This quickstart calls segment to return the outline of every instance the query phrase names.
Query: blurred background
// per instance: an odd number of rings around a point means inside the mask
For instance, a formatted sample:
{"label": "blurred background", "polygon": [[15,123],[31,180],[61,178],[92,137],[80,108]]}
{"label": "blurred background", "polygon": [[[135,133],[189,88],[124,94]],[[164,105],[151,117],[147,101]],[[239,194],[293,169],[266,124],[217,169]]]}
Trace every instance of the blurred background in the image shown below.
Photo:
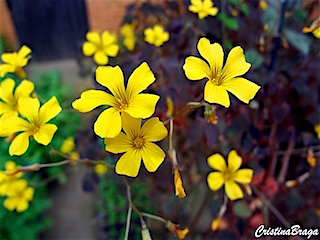
{"label": "blurred background", "polygon": [[[134,203],[142,211],[155,214],[189,229],[186,239],[254,239],[253,232],[259,224],[287,227],[294,224],[311,228],[320,227],[320,182],[319,167],[320,145],[320,110],[319,105],[320,87],[319,35],[313,31],[319,28],[320,7],[318,0],[215,0],[213,5],[219,9],[218,15],[199,19],[196,13],[188,11],[190,0],[0,0],[0,53],[16,51],[24,44],[32,49],[32,57],[25,69],[29,80],[35,82],[35,93],[46,101],[56,95],[64,111],[53,121],[59,128],[51,145],[60,150],[66,139],[73,137],[75,144],[73,151],[82,159],[102,160],[113,166],[119,157],[104,151],[104,141],[94,134],[92,126],[101,109],[83,115],[72,109],[71,104],[85,89],[102,88],[95,81],[95,70],[97,65],[92,58],[83,55],[82,46],[89,31],[107,31],[117,34],[120,50],[116,57],[110,57],[108,65],[120,65],[127,79],[133,70],[144,61],[148,62],[157,80],[147,91],[161,96],[155,115],[163,121],[167,119],[167,98],[172,99],[175,113],[181,110],[188,102],[202,100],[204,81],[192,82],[186,78],[182,69],[185,58],[191,55],[199,56],[196,45],[201,36],[207,37],[212,43],[217,42],[223,46],[226,57],[231,48],[239,45],[245,50],[246,60],[253,65],[245,77],[263,87],[248,106],[232,96],[229,110],[217,105],[214,113],[218,118],[217,123],[206,120],[204,110],[200,108],[175,120],[174,143],[187,196],[181,200],[174,195],[172,168],[168,156],[156,173],[149,173],[142,168],[137,178],[129,179]],[[3,205],[4,197],[0,197],[0,239],[8,240],[55,239],[123,239],[127,212],[126,188],[121,179],[113,170],[99,171],[91,164],[75,164],[66,166],[43,169],[38,172],[23,175],[35,189],[35,196],[28,209],[22,213],[7,210]],[[207,157],[218,152],[226,157],[231,149],[236,149],[243,160],[244,166],[254,170],[251,193],[247,190],[244,199],[228,203],[223,223],[218,229],[212,229],[211,223],[217,216],[223,201],[223,189],[213,193],[207,186],[207,174],[213,170],[207,165]],[[19,157],[9,157],[8,150],[10,139],[0,138],[0,167],[4,170],[6,161],[11,160],[20,165],[63,161],[62,157],[54,153],[50,147],[41,146],[33,141],[26,154]],[[143,30],[158,23],[169,33],[169,40],[159,47],[145,42]],[[153,239],[178,239],[163,224],[151,219],[146,221]],[[135,46],[133,50],[128,50],[123,42],[125,37],[120,30],[125,23],[134,24]],[[141,226],[138,215],[133,213],[129,239],[141,239]],[[161,149],[168,150],[168,139],[161,142]],[[19,77],[10,76],[20,82]]]}

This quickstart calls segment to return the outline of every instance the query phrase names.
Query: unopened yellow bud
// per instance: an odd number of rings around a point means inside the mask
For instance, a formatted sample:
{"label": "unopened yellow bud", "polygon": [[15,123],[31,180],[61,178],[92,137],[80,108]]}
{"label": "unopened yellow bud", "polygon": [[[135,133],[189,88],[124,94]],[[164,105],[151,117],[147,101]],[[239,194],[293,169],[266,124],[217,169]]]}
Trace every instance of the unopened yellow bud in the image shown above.
{"label": "unopened yellow bud", "polygon": [[180,198],[184,198],[186,195],[183,185],[182,180],[180,173],[178,169],[174,169],[173,172],[174,170],[174,179],[175,191],[175,195],[179,197]]}
{"label": "unopened yellow bud", "polygon": [[288,188],[291,188],[297,185],[298,183],[298,181],[296,180],[288,180],[290,181],[286,181],[285,184]]}
{"label": "unopened yellow bud", "polygon": [[174,105],[172,100],[170,96],[169,95],[166,99],[167,107],[167,114],[166,112],[167,117],[171,117],[173,115],[174,109]]}
{"label": "unopened yellow bud", "polygon": [[226,229],[227,227],[227,223],[223,218],[217,217],[217,218],[213,220],[211,224],[211,228],[213,231]]}
{"label": "unopened yellow bud", "polygon": [[96,164],[94,169],[95,171],[98,175],[102,175],[106,173],[107,171],[107,166],[104,164],[103,164],[100,163]]}
{"label": "unopened yellow bud", "polygon": [[187,228],[183,229],[184,230],[180,229],[177,229],[177,236],[179,239],[180,240],[185,239],[186,235],[189,233],[189,229]]}
{"label": "unopened yellow bud", "polygon": [[218,118],[216,114],[215,107],[210,105],[206,105],[205,107],[204,114],[205,118],[208,123],[217,124],[218,122]]}
{"label": "unopened yellow bud", "polygon": [[145,224],[143,224],[141,233],[142,235],[142,240],[152,240],[151,235],[149,230]]}

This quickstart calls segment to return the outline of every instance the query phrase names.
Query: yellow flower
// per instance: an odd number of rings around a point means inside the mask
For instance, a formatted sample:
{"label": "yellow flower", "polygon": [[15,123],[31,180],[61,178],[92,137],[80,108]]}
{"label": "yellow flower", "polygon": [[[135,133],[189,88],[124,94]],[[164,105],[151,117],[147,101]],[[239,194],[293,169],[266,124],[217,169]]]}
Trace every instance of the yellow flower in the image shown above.
{"label": "yellow flower", "polygon": [[133,51],[135,46],[135,41],[134,30],[135,26],[132,22],[132,24],[130,24],[127,23],[123,25],[120,30],[121,35],[124,36],[124,44],[126,48],[130,51]]}
{"label": "yellow flower", "polygon": [[94,55],[94,59],[97,64],[102,65],[106,65],[109,61],[108,56],[114,57],[117,56],[119,50],[119,46],[117,44],[117,38],[115,34],[112,34],[107,31],[103,31],[101,38],[99,33],[97,32],[89,32],[86,34],[86,38],[88,41],[84,43],[82,47],[83,53],[86,56],[90,56]]}
{"label": "yellow flower", "polygon": [[223,157],[219,154],[214,154],[208,158],[208,164],[214,169],[219,171],[217,172],[212,172],[208,175],[207,179],[209,187],[211,190],[215,191],[221,188],[224,183],[225,185],[225,190],[227,195],[231,200],[235,200],[243,197],[243,193],[239,185],[235,182],[242,183],[250,183],[253,175],[253,170],[249,169],[239,169],[242,163],[241,157],[237,154],[235,150],[232,150],[228,156],[228,167]]}
{"label": "yellow flower", "polygon": [[175,168],[173,171],[174,173],[174,179],[175,191],[175,195],[179,197],[180,198],[184,198],[186,195],[183,185],[181,177],[179,170]]}
{"label": "yellow flower", "polygon": [[106,138],[105,141],[107,151],[114,153],[121,153],[125,152],[118,161],[115,169],[117,173],[133,177],[137,177],[141,163],[141,158],[148,172],[155,172],[163,161],[165,156],[165,154],[161,148],[152,142],[160,141],[167,136],[167,130],[163,124],[158,118],[152,118],[146,121],[142,127],[141,126],[142,119],[133,118],[126,114],[122,114],[123,124],[123,128],[125,133],[121,132],[116,138]]}
{"label": "yellow flower", "polygon": [[26,66],[31,56],[30,57],[31,49],[25,45],[24,44],[18,52],[8,53],[3,53],[1,56],[1,60],[5,63],[0,65],[0,77],[3,77],[6,73],[11,72],[16,72],[24,74],[23,71],[23,67]]}
{"label": "yellow flower", "polygon": [[34,89],[34,84],[31,82],[27,80],[23,80],[18,87],[17,87],[14,92],[15,82],[13,79],[7,78],[0,83],[0,117],[18,116],[19,112],[19,110],[18,101],[20,97],[30,97],[30,95]]}
{"label": "yellow flower", "polygon": [[53,97],[40,108],[40,104],[38,98],[20,98],[18,103],[19,105],[20,114],[25,117],[26,117],[28,121],[24,119],[17,117],[13,117],[7,118],[6,126],[9,131],[11,131],[11,134],[17,132],[22,132],[14,138],[10,146],[9,151],[9,155],[20,155],[24,154],[27,150],[29,145],[29,137],[32,136],[39,143],[43,145],[47,145],[52,141],[53,136],[57,129],[57,126],[53,124],[47,124],[47,122],[59,114],[62,110],[56,97]]}
{"label": "yellow flower", "polygon": [[197,57],[191,56],[186,58],[183,68],[188,79],[191,80],[200,80],[204,78],[208,79],[204,89],[204,99],[211,103],[217,103],[226,107],[226,108],[230,106],[230,100],[227,90],[233,94],[239,99],[247,104],[252,99],[260,88],[258,85],[244,78],[240,78],[239,76],[247,72],[251,66],[251,64],[246,62],[243,50],[240,46],[234,47],[229,54],[225,66],[223,67],[224,54],[221,45],[217,43],[211,45],[209,40],[205,38],[201,38],[198,43],[197,47],[201,56],[207,60],[207,62]]}
{"label": "yellow flower", "polygon": [[69,154],[70,153],[74,150],[75,146],[74,138],[72,137],[68,137],[68,138],[64,140],[60,149],[61,152],[65,154]]}
{"label": "yellow flower", "polygon": [[107,166],[104,164],[99,163],[95,165],[94,170],[98,175],[102,175],[106,173],[107,171]]}
{"label": "yellow flower", "polygon": [[29,203],[33,198],[34,193],[34,189],[32,187],[28,187],[27,185],[27,181],[25,180],[18,180],[12,184],[10,191],[8,193],[8,197],[4,202],[4,207],[11,211],[13,211],[15,208],[17,212],[22,212],[29,208]]}
{"label": "yellow flower", "polygon": [[213,0],[191,0],[191,4],[188,8],[188,10],[194,13],[198,13],[198,18],[201,19],[202,19],[208,16],[209,15],[216,16],[218,12],[218,8],[212,6],[214,5],[212,1]]}
{"label": "yellow flower", "polygon": [[145,29],[144,33],[145,35],[145,41],[158,47],[160,47],[163,43],[168,41],[169,39],[169,33],[165,31],[163,27],[159,25],[155,25],[153,28],[149,28]]}
{"label": "yellow flower", "polygon": [[126,90],[125,87],[123,73],[119,66],[113,67],[98,67],[96,71],[96,76],[97,82],[109,89],[113,95],[107,93],[101,90],[88,90],[82,93],[80,98],[74,101],[72,105],[74,109],[78,110],[80,112],[88,112],[101,105],[109,105],[110,107],[102,112],[97,119],[94,125],[94,130],[96,134],[102,138],[106,137],[111,138],[115,137],[120,133],[122,126],[121,114],[125,112],[135,118],[148,118],[154,113],[156,104],[159,100],[159,96],[152,94],[140,93],[144,90],[152,83],[156,80],[147,63],[143,62],[138,68],[136,68],[129,78]]}
{"label": "yellow flower", "polygon": [[15,173],[15,172],[18,168],[15,163],[16,162],[11,161],[7,161],[5,165],[6,172],[0,172],[0,196],[2,195],[6,195],[11,186],[10,185],[22,176],[22,172],[19,172]]}

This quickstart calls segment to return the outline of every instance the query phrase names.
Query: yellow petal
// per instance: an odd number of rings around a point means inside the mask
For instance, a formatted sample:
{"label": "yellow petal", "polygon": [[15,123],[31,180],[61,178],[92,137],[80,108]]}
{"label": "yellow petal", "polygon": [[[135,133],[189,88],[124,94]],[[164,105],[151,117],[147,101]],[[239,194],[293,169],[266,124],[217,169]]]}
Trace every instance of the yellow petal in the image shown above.
{"label": "yellow petal", "polygon": [[23,97],[30,97],[30,94],[33,92],[34,88],[34,83],[30,81],[26,80],[23,80],[20,84],[16,89],[14,94],[16,98]]}
{"label": "yellow petal", "polygon": [[18,55],[15,51],[14,53],[3,53],[1,56],[2,61],[5,63],[12,65],[16,67],[16,64],[15,63]]}
{"label": "yellow petal", "polygon": [[94,125],[94,130],[96,134],[102,138],[111,138],[115,137],[120,133],[122,125],[122,121],[120,115],[120,114],[115,108],[111,107],[102,112],[97,119]]}
{"label": "yellow petal", "polygon": [[212,82],[208,81],[207,82],[204,89],[204,99],[210,103],[217,103],[227,108],[230,106],[230,99],[228,93],[224,87],[215,85]]}
{"label": "yellow petal", "polygon": [[208,13],[213,16],[216,16],[219,10],[218,8],[214,7],[210,9],[209,9]]}
{"label": "yellow petal", "polygon": [[31,49],[25,45],[23,45],[18,52],[19,57],[23,58],[27,57],[30,53],[31,55]]}
{"label": "yellow petal", "polygon": [[47,122],[59,114],[62,110],[62,109],[56,97],[54,96],[48,101],[40,108],[39,116],[41,119],[43,124]]}
{"label": "yellow petal", "polygon": [[242,163],[242,159],[237,153],[235,150],[234,150],[230,151],[230,152],[228,156],[228,169],[230,172],[234,172],[238,170],[240,167]]}
{"label": "yellow petal", "polygon": [[141,164],[141,155],[140,151],[137,151],[131,150],[122,155],[122,156],[118,161],[115,168],[117,174],[126,175],[132,177],[136,177],[138,174]]}
{"label": "yellow petal", "polygon": [[105,138],[105,145],[106,145],[105,149],[110,152],[117,154],[118,153],[127,152],[131,147],[130,141],[128,137],[122,132],[120,132],[119,135],[114,138]]}
{"label": "yellow petal", "polygon": [[117,40],[117,38],[115,34],[112,34],[107,31],[104,31],[102,34],[102,40],[104,45],[109,45],[116,42]]}
{"label": "yellow petal", "polygon": [[208,185],[211,190],[215,191],[221,188],[224,183],[224,179],[222,173],[218,172],[212,172],[208,175],[207,179]]}
{"label": "yellow petal", "polygon": [[201,0],[191,0],[191,4],[198,7],[202,7],[203,3],[203,1]]}
{"label": "yellow petal", "polygon": [[222,156],[223,155],[218,154],[214,154],[209,157],[208,157],[207,161],[210,167],[211,167],[216,170],[223,172],[226,171],[227,168],[225,160]]}
{"label": "yellow petal", "polygon": [[9,153],[11,156],[16,155],[20,155],[24,154],[27,150],[29,146],[29,139],[30,133],[26,132],[23,132],[15,137],[11,144],[9,148]]}
{"label": "yellow petal", "polygon": [[141,124],[142,120],[141,118],[134,118],[130,116],[130,115],[124,112],[123,112],[121,116],[122,117],[122,121],[123,129],[129,138],[129,139],[133,139],[139,135],[140,131]]}
{"label": "yellow petal", "polygon": [[165,138],[168,134],[168,132],[166,128],[162,122],[156,117],[150,119],[145,122],[141,129],[141,133],[144,138],[145,139],[152,142],[159,141]]}
{"label": "yellow petal", "polygon": [[197,6],[193,5],[189,5],[188,8],[189,11],[194,13],[198,13],[199,12],[199,8]]}
{"label": "yellow petal", "polygon": [[101,39],[99,33],[97,32],[88,32],[86,35],[87,40],[92,43],[96,45],[99,45],[101,43]]}
{"label": "yellow petal", "polygon": [[241,169],[237,171],[236,171],[233,176],[233,180],[241,183],[250,183],[252,179],[253,174],[253,170],[251,169]]}
{"label": "yellow petal", "polygon": [[28,61],[30,58],[30,56],[27,56],[31,53],[31,49],[28,47],[24,45],[23,45],[17,54],[16,65],[20,67],[24,67],[28,62]]}
{"label": "yellow petal", "polygon": [[187,78],[190,80],[199,80],[205,78],[206,78],[210,79],[212,75],[211,71],[207,63],[201,59],[196,57],[191,56],[186,58],[185,63],[183,66],[183,69]]}
{"label": "yellow petal", "polygon": [[108,62],[108,56],[102,51],[99,50],[95,52],[94,56],[94,60],[97,64],[102,65],[106,65]]}
{"label": "yellow petal", "polygon": [[246,62],[244,53],[243,49],[239,46],[233,48],[230,52],[228,56],[227,61],[222,71],[222,77],[223,81],[228,81],[226,80],[231,79],[242,75],[247,72],[250,68],[251,64]]}
{"label": "yellow petal", "polygon": [[11,116],[13,117],[2,118],[4,117],[1,118],[1,131],[5,131],[8,135],[10,135],[14,133],[22,131],[26,131],[29,129],[30,123],[23,119],[15,116]]}
{"label": "yellow petal", "polygon": [[130,99],[128,106],[128,107],[125,111],[133,117],[136,118],[147,118],[151,116],[154,113],[156,104],[160,98],[159,96],[152,94],[139,94]]}
{"label": "yellow petal", "polygon": [[155,78],[149,66],[146,62],[143,62],[140,66],[135,69],[129,78],[127,87],[126,92],[129,98],[133,97],[133,96],[137,95],[144,90],[151,84],[155,81]]}
{"label": "yellow petal", "polygon": [[238,199],[243,198],[243,193],[241,189],[238,184],[237,184],[233,181],[228,181],[226,182],[225,183],[225,187],[226,193],[230,200],[234,200]]}
{"label": "yellow petal", "polygon": [[210,45],[210,41],[206,38],[201,38],[198,43],[197,47],[201,56],[207,60],[210,66],[210,67],[214,77],[215,76],[220,72],[221,72],[223,64],[224,54],[223,50],[220,44],[216,43]]}
{"label": "yellow petal", "polygon": [[117,56],[117,55],[119,51],[119,46],[117,44],[113,44],[111,45],[110,45],[104,48],[105,52],[108,56],[114,57]]}
{"label": "yellow petal", "polygon": [[57,130],[58,129],[56,125],[52,124],[45,124],[40,127],[40,128],[33,136],[34,138],[37,142],[46,146],[47,145],[51,142],[52,139],[54,134]]}
{"label": "yellow petal", "polygon": [[13,92],[15,84],[15,81],[12,79],[8,78],[4,80],[3,80],[0,85],[0,99],[8,103],[10,103],[13,98]]}
{"label": "yellow petal", "polygon": [[5,208],[6,208],[11,211],[13,211],[16,207],[16,202],[17,202],[16,198],[7,198],[3,203]]}
{"label": "yellow petal", "polygon": [[82,46],[82,50],[84,55],[87,56],[92,56],[97,50],[97,49],[96,45],[90,42],[85,42]]}
{"label": "yellow petal", "polygon": [[251,99],[253,99],[257,92],[261,87],[254,83],[244,78],[233,78],[223,82],[221,86],[225,87],[225,89],[233,94],[240,100],[248,104]]}
{"label": "yellow petal", "polygon": [[119,66],[113,67],[109,67],[111,66],[103,67],[101,66],[97,68],[96,73],[96,78],[97,82],[103,86],[107,87],[117,99],[124,99],[126,94],[125,93],[124,80],[123,73],[120,67]]}
{"label": "yellow petal", "polygon": [[146,168],[149,172],[155,172],[164,160],[165,156],[165,154],[163,150],[160,147],[153,143],[147,142],[146,142],[142,150],[142,159],[144,164]]}
{"label": "yellow petal", "polygon": [[78,111],[81,112],[87,112],[91,111],[95,108],[102,105],[107,105],[114,106],[116,101],[114,97],[112,95],[105,92],[101,90],[87,90],[82,93],[79,99],[77,99],[72,103],[72,107]]}
{"label": "yellow petal", "polygon": [[40,104],[39,100],[36,98],[29,98],[21,97],[23,98],[19,98],[18,103],[19,108],[19,112],[31,122],[35,119],[39,118],[38,117],[39,110]]}
{"label": "yellow petal", "polygon": [[16,204],[16,211],[18,212],[22,212],[26,210],[29,206],[29,205],[28,201],[27,201],[23,199],[19,199]]}
{"label": "yellow petal", "polygon": [[32,200],[33,198],[34,192],[34,188],[30,187],[29,187],[24,191],[23,198],[26,200]]}
{"label": "yellow petal", "polygon": [[185,189],[184,189],[182,180],[179,170],[176,168],[173,169],[174,177],[175,194],[175,195],[179,197],[179,198],[183,198],[186,197]]}

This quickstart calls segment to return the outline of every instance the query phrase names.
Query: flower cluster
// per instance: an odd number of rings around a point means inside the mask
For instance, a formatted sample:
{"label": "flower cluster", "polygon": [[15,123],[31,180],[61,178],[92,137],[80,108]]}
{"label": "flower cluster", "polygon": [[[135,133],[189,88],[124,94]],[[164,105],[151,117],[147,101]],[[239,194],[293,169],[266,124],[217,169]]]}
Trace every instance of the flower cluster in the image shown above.
{"label": "flower cluster", "polygon": [[[118,161],[116,167],[116,173],[134,177],[138,175],[142,159],[148,171],[152,172],[156,171],[164,159],[165,153],[156,145],[153,142],[162,140],[167,135],[167,131],[162,122],[157,118],[152,118],[145,122],[141,128],[142,118],[148,118],[154,113],[156,105],[160,97],[153,94],[140,93],[156,80],[147,63],[143,63],[130,75],[127,86],[125,89],[123,73],[119,66],[113,67],[108,66],[104,67],[98,67],[96,71],[96,79],[98,83],[110,90],[111,94],[101,90],[88,90],[82,93],[80,98],[74,101],[72,107],[81,112],[88,112],[101,105],[106,105],[109,107],[101,113],[94,124],[94,130],[96,134],[102,138],[105,138],[106,150],[115,153],[125,153]],[[124,132],[121,132],[122,128]]]}
{"label": "flower cluster", "polygon": [[[31,81],[24,79],[15,89],[16,82],[10,78],[5,78],[0,84],[0,137],[10,136],[14,137],[9,149],[9,155],[22,155],[27,151],[29,144],[29,139],[31,136],[39,143],[43,145],[48,145],[51,141],[57,129],[56,125],[46,123],[49,121],[61,112],[61,108],[57,99],[53,97],[40,108],[40,102],[37,97],[33,97],[34,85]],[[27,64],[31,51],[28,47],[23,46],[18,53],[5,53],[1,56],[8,66],[9,64],[13,72],[17,71]]]}
{"label": "flower cluster", "polygon": [[18,171],[19,169],[14,162],[10,161],[6,161],[6,169],[4,172],[0,172],[0,196],[5,196],[7,197],[3,203],[4,207],[11,211],[15,210],[15,208],[17,212],[22,212],[28,209],[29,205],[29,202],[33,199],[34,191],[33,187],[28,187],[28,183],[25,179],[21,179],[22,173]]}

